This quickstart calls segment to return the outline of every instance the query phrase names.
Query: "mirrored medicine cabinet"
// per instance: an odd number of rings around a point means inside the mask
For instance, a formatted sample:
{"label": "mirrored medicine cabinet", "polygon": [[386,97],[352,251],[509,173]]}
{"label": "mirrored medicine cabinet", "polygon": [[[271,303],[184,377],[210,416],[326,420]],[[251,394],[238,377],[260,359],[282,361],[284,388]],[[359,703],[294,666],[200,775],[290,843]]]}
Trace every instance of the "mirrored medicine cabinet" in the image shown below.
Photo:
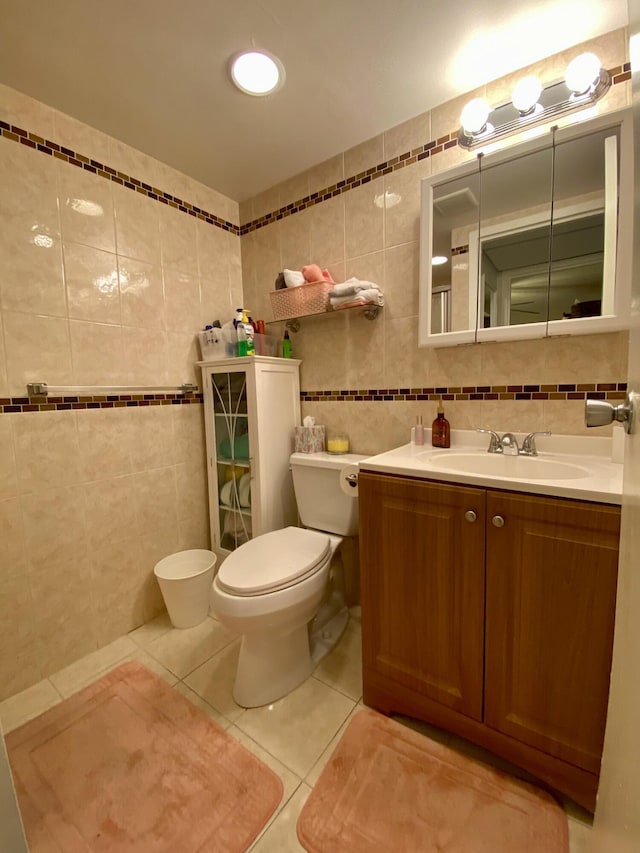
{"label": "mirrored medicine cabinet", "polygon": [[540,137],[492,154],[480,155],[467,164],[422,180],[421,205],[419,344],[423,346],[449,346],[458,344],[604,332],[628,327],[632,217],[632,126],[627,110],[544,133]]}

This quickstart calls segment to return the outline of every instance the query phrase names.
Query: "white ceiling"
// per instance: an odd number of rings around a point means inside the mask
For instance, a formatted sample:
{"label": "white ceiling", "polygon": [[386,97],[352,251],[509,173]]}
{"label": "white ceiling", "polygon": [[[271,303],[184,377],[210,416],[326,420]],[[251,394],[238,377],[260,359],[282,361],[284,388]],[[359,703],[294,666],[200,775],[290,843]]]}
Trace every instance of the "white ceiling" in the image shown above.
{"label": "white ceiling", "polygon": [[[0,80],[177,168],[239,202],[401,122],[488,81],[565,48],[627,24],[627,0],[394,0],[111,0],[0,0]],[[232,54],[252,45],[279,55],[287,70],[284,88],[270,96],[255,99],[236,90],[228,79],[227,64]]]}

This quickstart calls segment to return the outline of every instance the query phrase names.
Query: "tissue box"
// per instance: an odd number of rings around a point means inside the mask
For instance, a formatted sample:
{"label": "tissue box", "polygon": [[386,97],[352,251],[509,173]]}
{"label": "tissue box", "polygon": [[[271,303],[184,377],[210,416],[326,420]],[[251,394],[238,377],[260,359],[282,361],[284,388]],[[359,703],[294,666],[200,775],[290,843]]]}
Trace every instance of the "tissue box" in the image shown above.
{"label": "tissue box", "polygon": [[294,448],[296,452],[310,453],[321,452],[325,450],[325,426],[314,425],[310,427],[298,426],[294,428],[295,432],[295,443]]}

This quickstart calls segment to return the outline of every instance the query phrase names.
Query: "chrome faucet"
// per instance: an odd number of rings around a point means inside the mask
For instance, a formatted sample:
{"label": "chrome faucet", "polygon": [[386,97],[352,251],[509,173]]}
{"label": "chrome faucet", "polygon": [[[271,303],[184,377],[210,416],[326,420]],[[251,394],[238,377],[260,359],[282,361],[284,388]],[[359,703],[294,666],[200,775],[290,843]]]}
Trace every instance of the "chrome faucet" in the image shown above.
{"label": "chrome faucet", "polygon": [[505,433],[502,437],[496,432],[492,430],[479,428],[475,431],[491,435],[489,446],[487,452],[492,453],[513,456],[521,455],[526,456],[537,456],[538,454],[535,442],[535,438],[540,435],[547,436],[552,434],[548,431],[534,432],[528,434],[524,440],[521,448],[519,448],[517,440],[514,434],[510,433]]}
{"label": "chrome faucet", "polygon": [[526,436],[523,442],[520,452],[521,455],[530,456],[537,456],[538,452],[536,447],[535,440],[536,436],[551,436],[551,431],[542,431],[540,432],[533,432]]}

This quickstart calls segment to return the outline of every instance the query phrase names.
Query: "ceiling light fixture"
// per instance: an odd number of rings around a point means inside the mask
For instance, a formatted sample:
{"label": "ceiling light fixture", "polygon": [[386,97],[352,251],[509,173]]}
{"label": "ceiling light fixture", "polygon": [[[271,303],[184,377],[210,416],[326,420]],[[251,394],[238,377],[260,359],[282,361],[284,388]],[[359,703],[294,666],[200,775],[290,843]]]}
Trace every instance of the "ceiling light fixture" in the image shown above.
{"label": "ceiling light fixture", "polygon": [[471,149],[501,137],[520,132],[527,128],[593,104],[607,92],[611,85],[611,75],[600,66],[600,60],[592,53],[585,53],[575,58],[567,68],[564,80],[545,86],[536,78],[530,75],[521,79],[514,88],[511,102],[491,108],[484,99],[474,98],[464,108],[461,115],[461,125],[458,135],[458,142],[463,148]]}
{"label": "ceiling light fixture", "polygon": [[265,96],[279,89],[284,84],[285,74],[283,63],[275,56],[265,51],[250,50],[235,55],[230,62],[230,75],[235,85],[244,93],[255,96]]}
{"label": "ceiling light fixture", "polygon": [[446,256],[437,255],[432,257],[432,261],[431,262],[433,266],[438,266],[447,263],[448,259]]}

